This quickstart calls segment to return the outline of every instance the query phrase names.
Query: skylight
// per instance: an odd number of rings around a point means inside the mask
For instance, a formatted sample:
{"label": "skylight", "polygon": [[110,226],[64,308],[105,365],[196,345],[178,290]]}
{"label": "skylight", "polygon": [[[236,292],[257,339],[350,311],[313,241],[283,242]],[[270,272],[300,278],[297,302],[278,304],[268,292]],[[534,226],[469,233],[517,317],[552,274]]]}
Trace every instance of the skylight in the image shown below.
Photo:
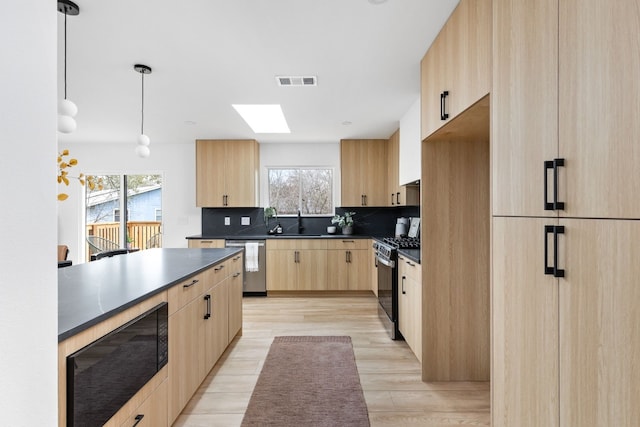
{"label": "skylight", "polygon": [[288,126],[281,107],[279,104],[241,105],[233,104],[234,109],[235,109],[256,134],[261,133],[291,133]]}

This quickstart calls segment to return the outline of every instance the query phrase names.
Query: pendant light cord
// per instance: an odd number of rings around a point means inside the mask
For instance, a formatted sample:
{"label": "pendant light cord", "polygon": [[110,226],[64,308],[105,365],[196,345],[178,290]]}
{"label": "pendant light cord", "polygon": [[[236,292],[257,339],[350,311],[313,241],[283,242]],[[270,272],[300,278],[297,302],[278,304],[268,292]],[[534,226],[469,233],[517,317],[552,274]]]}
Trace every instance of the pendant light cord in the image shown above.
{"label": "pendant light cord", "polygon": [[67,14],[65,11],[64,16],[65,16],[64,21],[64,98],[66,101],[67,97]]}
{"label": "pendant light cord", "polygon": [[142,87],[142,100],[141,119],[141,134],[144,134],[144,74],[146,73],[142,72],[141,71]]}

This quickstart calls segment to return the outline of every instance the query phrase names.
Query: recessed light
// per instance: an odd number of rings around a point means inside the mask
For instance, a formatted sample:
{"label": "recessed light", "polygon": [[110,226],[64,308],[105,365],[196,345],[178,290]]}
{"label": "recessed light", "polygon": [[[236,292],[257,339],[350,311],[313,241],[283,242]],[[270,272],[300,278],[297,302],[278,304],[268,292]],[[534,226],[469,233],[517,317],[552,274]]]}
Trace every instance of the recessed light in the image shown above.
{"label": "recessed light", "polygon": [[369,2],[370,3],[374,5],[379,5],[384,3],[388,0],[368,0]]}
{"label": "recessed light", "polygon": [[185,125],[189,125],[192,126],[197,124],[197,122],[195,121],[189,120],[185,120],[184,123]]}
{"label": "recessed light", "polygon": [[343,120],[342,125],[347,126],[353,125],[352,124],[352,122],[350,121],[344,121]]}
{"label": "recessed light", "polygon": [[288,126],[281,107],[279,104],[270,104],[246,105],[232,104],[233,107],[251,128],[256,133],[291,133]]}

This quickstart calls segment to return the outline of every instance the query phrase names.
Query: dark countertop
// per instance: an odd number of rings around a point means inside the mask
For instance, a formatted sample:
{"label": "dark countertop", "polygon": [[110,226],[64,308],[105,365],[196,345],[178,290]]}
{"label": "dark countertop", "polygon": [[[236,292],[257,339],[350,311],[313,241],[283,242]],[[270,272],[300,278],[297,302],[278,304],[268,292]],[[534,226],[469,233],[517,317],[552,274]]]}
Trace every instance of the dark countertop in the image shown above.
{"label": "dark countertop", "polygon": [[398,251],[399,255],[402,255],[419,264],[421,263],[420,253],[420,249],[399,249]]}
{"label": "dark countertop", "polygon": [[276,239],[370,239],[372,236],[362,235],[326,234],[264,234],[260,235],[207,235],[205,236],[201,235],[187,236],[186,239],[214,239],[237,240],[253,240]]}
{"label": "dark countertop", "polygon": [[237,248],[215,249],[176,249],[151,249],[58,269],[58,341],[60,342],[159,293],[176,284],[243,250]]}

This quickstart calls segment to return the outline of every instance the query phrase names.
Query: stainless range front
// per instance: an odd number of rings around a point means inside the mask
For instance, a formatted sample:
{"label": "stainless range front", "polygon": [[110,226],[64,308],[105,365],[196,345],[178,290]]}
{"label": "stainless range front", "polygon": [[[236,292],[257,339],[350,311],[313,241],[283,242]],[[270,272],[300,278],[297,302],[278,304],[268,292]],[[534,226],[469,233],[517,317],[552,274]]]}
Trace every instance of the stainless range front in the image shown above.
{"label": "stainless range front", "polygon": [[379,310],[380,318],[388,331],[393,340],[402,340],[404,339],[399,330],[398,323],[398,282],[396,262],[397,260],[397,249],[387,244],[378,241],[374,241],[373,246],[376,256],[378,292]]}

